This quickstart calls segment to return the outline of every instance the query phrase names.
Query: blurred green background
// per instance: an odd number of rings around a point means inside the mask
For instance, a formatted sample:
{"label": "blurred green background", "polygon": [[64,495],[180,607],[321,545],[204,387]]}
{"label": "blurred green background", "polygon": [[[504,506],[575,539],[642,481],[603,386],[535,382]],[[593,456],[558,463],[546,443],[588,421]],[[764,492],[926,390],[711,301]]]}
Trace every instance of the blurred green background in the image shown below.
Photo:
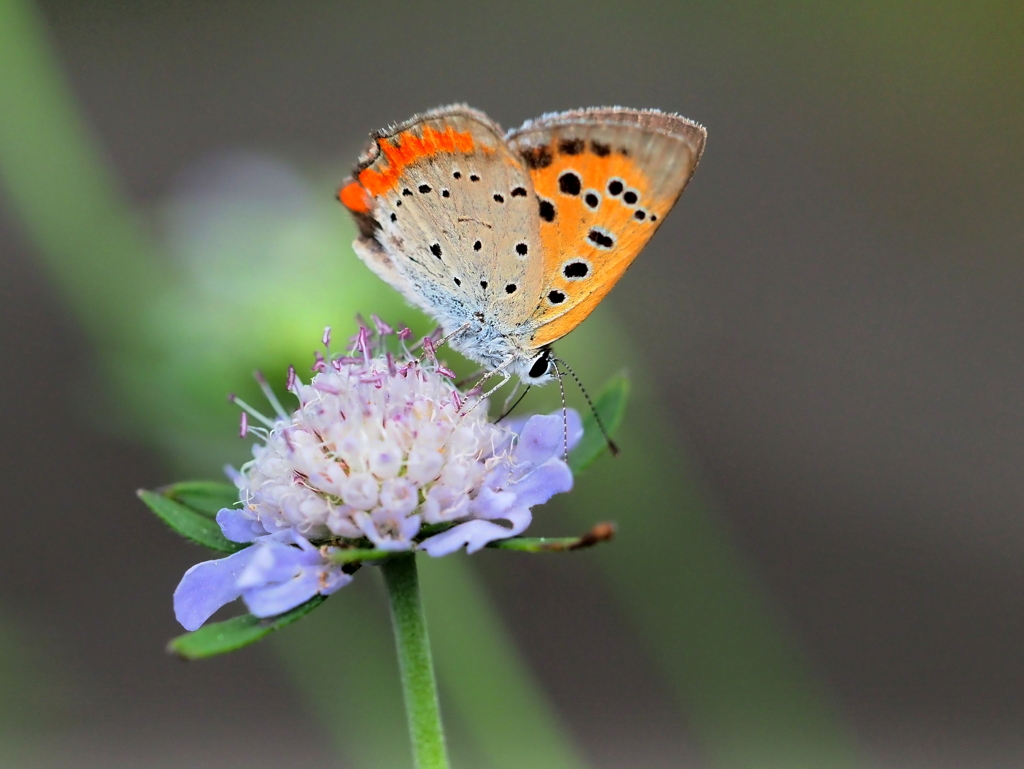
{"label": "blurred green background", "polygon": [[[427,326],[353,257],[351,223],[332,197],[371,129],[442,103],[465,100],[510,127],[545,111],[612,103],[677,111],[709,127],[708,152],[678,208],[600,311],[557,348],[593,390],[624,367],[635,383],[618,459],[606,458],[578,479],[577,490],[535,512],[535,534],[576,534],[597,520],[617,520],[620,538],[599,550],[557,557],[493,552],[423,564],[423,579],[454,763],[463,769],[661,767],[1017,767],[1024,764],[1024,526],[1020,467],[1024,458],[1024,6],[1012,3],[352,3],[36,2],[0,0],[0,447],[4,532],[0,542],[0,765],[16,767],[409,767],[408,751],[384,603],[372,569],[309,617],[265,643],[232,656],[186,666],[162,654],[165,640],[177,633],[169,598],[184,569],[206,555],[163,529],[131,492],[184,477],[217,477],[221,464],[245,458],[228,392],[252,393],[251,370],[262,367],[278,385],[289,362],[304,367],[325,324],[344,332],[356,311]],[[552,409],[558,393],[532,391],[526,410]]]}

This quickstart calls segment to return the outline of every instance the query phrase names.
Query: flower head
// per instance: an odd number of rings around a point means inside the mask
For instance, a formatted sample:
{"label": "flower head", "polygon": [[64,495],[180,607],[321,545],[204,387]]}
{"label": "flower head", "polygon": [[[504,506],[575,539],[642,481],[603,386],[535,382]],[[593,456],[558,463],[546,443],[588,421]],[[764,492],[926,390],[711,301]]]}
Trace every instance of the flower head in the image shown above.
{"label": "flower head", "polygon": [[[305,385],[290,370],[288,389],[298,397],[299,407],[289,415],[260,380],[279,417],[274,421],[241,404],[266,427],[242,427],[264,439],[253,448],[253,459],[232,475],[239,489],[240,506],[220,510],[216,519],[227,539],[252,545],[226,558],[198,564],[187,571],[175,593],[175,615],[189,631],[198,627],[222,605],[241,596],[255,616],[275,616],[319,594],[328,595],[353,579],[331,556],[347,546],[396,551],[420,549],[433,556],[444,556],[464,547],[471,553],[495,540],[521,534],[532,520],[530,508],[572,487],[572,474],[563,459],[564,431],[571,447],[583,433],[577,413],[530,417],[518,430],[488,421],[486,404],[469,405],[451,379],[451,373],[435,359],[430,338],[423,345],[427,355],[417,361],[404,345],[409,331],[396,332],[375,318],[376,334],[362,326],[347,356],[317,355],[313,379]],[[400,356],[387,351],[388,337],[397,338]],[[329,351],[329,330],[323,340]]]}

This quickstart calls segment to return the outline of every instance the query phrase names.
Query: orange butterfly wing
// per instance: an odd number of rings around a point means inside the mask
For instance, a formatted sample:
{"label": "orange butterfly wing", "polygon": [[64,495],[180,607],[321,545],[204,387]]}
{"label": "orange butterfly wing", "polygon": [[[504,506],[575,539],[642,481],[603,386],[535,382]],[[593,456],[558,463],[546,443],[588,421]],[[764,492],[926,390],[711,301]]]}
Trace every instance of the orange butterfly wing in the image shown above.
{"label": "orange butterfly wing", "polygon": [[676,202],[696,168],[705,144],[706,129],[684,118],[655,111],[599,108],[548,115],[510,132],[506,141],[523,159],[540,202],[541,247],[544,263],[544,288],[539,304],[527,324],[526,340],[533,349],[545,346],[569,333],[585,319],[622,276]]}

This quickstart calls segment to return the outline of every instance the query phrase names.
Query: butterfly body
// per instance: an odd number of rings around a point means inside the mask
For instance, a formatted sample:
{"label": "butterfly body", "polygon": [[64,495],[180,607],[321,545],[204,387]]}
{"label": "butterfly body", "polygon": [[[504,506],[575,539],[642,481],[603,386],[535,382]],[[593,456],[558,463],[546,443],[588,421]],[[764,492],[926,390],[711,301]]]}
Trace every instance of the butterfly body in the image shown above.
{"label": "butterfly body", "polygon": [[705,129],[688,120],[659,112],[604,108],[547,115],[506,134],[483,114],[460,104],[431,111],[377,134],[357,164],[354,175],[339,191],[339,198],[355,217],[361,232],[353,246],[362,260],[379,276],[439,322],[455,349],[487,367],[538,385],[550,378],[550,345],[577,326],[617,282],[676,201],[696,167],[704,145]]}

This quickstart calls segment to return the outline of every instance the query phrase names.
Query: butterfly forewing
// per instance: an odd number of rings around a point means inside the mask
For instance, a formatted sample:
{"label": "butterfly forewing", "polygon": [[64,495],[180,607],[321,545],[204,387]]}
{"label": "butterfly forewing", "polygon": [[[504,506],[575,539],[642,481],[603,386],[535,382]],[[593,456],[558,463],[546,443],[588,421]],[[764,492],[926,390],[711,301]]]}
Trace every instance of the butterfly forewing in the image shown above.
{"label": "butterfly forewing", "polygon": [[540,293],[543,266],[537,208],[529,176],[519,158],[506,145],[500,128],[481,113],[460,105],[427,112],[378,135],[358,164],[352,181],[341,189],[340,199],[356,216],[362,232],[355,249],[369,266],[416,304],[444,322],[458,323],[480,312],[490,322],[512,328],[522,324],[535,309]]}
{"label": "butterfly forewing", "polygon": [[703,149],[706,133],[702,127],[686,119],[659,112],[604,108],[562,113],[543,117],[509,133],[506,140],[527,166],[538,201],[543,268],[541,299],[522,330],[528,347],[536,348],[549,344],[568,333],[583,321],[621,277],[671,209],[694,172]]}

